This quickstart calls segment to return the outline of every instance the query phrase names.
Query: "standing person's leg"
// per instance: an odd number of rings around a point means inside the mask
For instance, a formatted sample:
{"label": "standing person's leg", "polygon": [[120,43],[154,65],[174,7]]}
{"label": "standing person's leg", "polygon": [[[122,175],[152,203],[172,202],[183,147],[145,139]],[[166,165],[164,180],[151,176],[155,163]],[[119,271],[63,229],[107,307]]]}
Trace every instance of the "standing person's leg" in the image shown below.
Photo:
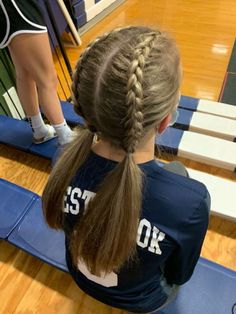
{"label": "standing person's leg", "polygon": [[[26,113],[31,120],[33,129],[35,130],[34,122],[38,125],[42,125],[41,116],[39,111],[38,98],[46,116],[57,132],[60,144],[64,144],[71,140],[73,136],[73,133],[66,123],[62,112],[59,99],[57,93],[57,78],[54,66],[47,33],[40,33],[38,34],[24,34],[16,36],[11,42],[9,49],[16,69],[17,81],[17,88],[22,105]],[[34,134],[36,138],[40,138],[43,132],[39,132],[39,134]]]}
{"label": "standing person's leg", "polygon": [[16,74],[16,82],[18,95],[25,112],[30,122],[34,135],[34,141],[40,143],[55,137],[55,132],[53,128],[45,124],[43,120],[39,109],[38,100],[38,96],[37,91],[36,84],[30,73],[26,70],[23,65],[19,64],[17,58],[15,58],[14,54],[12,49],[10,49],[13,62],[15,66]]}

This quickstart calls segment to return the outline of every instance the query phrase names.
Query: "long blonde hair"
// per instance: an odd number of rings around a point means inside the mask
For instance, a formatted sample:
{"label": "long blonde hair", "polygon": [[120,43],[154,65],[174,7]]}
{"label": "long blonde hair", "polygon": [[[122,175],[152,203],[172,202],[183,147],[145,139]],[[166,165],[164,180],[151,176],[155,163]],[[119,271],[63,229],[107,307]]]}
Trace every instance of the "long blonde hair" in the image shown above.
{"label": "long blonde hair", "polygon": [[178,101],[181,76],[179,54],[174,41],[164,32],[156,31],[146,27],[128,27],[115,30],[96,39],[88,46],[80,57],[75,70],[72,87],[75,111],[85,118],[86,126],[80,130],[79,136],[71,144],[58,161],[51,174],[43,194],[43,206],[45,218],[50,227],[63,230],[64,215],[63,210],[63,201],[66,190],[73,177],[89,156],[95,132],[126,152],[124,159],[105,177],[98,189],[94,198],[90,201],[84,214],[79,221],[72,233],[70,252],[76,265],[79,257],[93,274],[98,275],[102,272],[108,273],[114,270],[118,270],[125,262],[133,259],[136,252],[136,238],[142,202],[142,184],[143,176],[141,170],[134,161],[133,154],[142,137],[153,127],[155,123],[159,122],[172,111]]}

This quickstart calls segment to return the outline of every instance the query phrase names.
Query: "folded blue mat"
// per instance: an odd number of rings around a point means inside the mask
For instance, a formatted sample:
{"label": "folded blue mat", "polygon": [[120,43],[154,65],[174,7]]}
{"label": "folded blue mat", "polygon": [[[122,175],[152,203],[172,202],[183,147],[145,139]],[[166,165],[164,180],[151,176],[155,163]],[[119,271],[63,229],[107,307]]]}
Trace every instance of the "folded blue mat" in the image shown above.
{"label": "folded blue mat", "polygon": [[47,263],[60,269],[68,272],[65,259],[65,238],[63,232],[56,231],[48,227],[45,222],[43,217],[41,200],[39,197],[32,205],[30,209],[24,217],[19,225],[13,230],[8,239],[9,242]]}
{"label": "folded blue mat", "polygon": [[54,138],[44,143],[40,144],[37,145],[32,143],[28,150],[31,154],[32,153],[48,159],[51,159],[55,156],[53,155],[57,155],[57,150],[59,149],[58,145],[57,138]]}
{"label": "folded blue mat", "polygon": [[62,109],[66,122],[72,126],[83,125],[84,123],[84,119],[75,113],[74,108],[74,107],[71,103],[63,101],[61,101],[61,105]]}
{"label": "folded blue mat", "polygon": [[232,312],[233,305],[236,303],[236,272],[202,258],[200,258],[192,276],[190,280],[180,288],[178,295],[174,302],[171,303],[161,310],[156,312],[156,314],[228,314],[236,312]]}
{"label": "folded blue mat", "polygon": [[197,109],[200,99],[187,96],[181,96],[180,99],[179,107],[182,108],[187,109],[193,111],[197,111]]}
{"label": "folded blue mat", "polygon": [[0,142],[6,144],[13,146],[21,150],[28,151],[30,147],[32,144],[32,131],[27,121],[15,119],[11,117],[0,115]]}
{"label": "folded blue mat", "polygon": [[58,146],[56,138],[42,144],[37,145],[32,143],[32,131],[28,122],[24,120],[20,120],[5,116],[0,115],[0,142],[17,148],[21,150],[35,154],[47,158],[52,159],[57,150]]}
{"label": "folded blue mat", "polygon": [[183,138],[184,131],[179,129],[171,128],[173,127],[169,127],[165,130],[166,131],[157,137],[156,138],[155,143],[161,151],[165,151],[164,152],[176,155],[178,155],[178,148],[181,142],[182,136]]}
{"label": "folded blue mat", "polygon": [[40,197],[36,194],[23,188],[2,179],[0,179],[0,193],[1,197],[0,208],[0,238],[5,239],[9,236],[11,232],[16,226],[28,211],[36,200]]}
{"label": "folded blue mat", "polygon": [[191,124],[191,120],[193,116],[194,112],[189,110],[181,109],[183,108],[178,108],[179,115],[176,122],[175,122],[174,126],[175,128],[179,128],[183,130],[188,130]]}

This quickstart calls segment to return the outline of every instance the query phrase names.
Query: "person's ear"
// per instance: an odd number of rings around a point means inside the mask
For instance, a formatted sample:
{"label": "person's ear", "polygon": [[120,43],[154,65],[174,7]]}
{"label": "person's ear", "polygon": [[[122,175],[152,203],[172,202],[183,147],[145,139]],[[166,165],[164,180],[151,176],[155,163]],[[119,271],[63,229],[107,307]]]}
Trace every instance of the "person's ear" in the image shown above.
{"label": "person's ear", "polygon": [[170,123],[172,118],[171,112],[170,114],[169,114],[164,118],[156,129],[157,133],[159,134],[163,133]]}

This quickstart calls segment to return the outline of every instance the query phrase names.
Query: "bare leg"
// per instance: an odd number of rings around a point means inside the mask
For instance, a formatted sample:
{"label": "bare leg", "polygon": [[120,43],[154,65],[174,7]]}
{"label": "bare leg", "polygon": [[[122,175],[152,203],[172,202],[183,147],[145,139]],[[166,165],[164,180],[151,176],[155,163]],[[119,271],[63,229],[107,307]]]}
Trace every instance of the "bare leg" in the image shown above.
{"label": "bare leg", "polygon": [[17,83],[17,90],[24,109],[28,117],[39,115],[39,106],[38,99],[45,115],[50,122],[54,127],[58,135],[60,144],[64,144],[69,141],[73,134],[72,132],[65,122],[57,92],[57,77],[53,62],[52,56],[47,33],[40,33],[36,34],[22,34],[15,37],[9,46],[10,52],[16,69]]}
{"label": "bare leg", "polygon": [[[33,114],[32,113],[38,112],[36,108],[38,107],[38,97],[43,110],[49,121],[53,124],[61,124],[64,120],[56,89],[57,85],[57,79],[49,43],[47,33],[41,33],[39,34],[24,34],[16,36],[12,41],[9,48],[16,69],[17,79],[17,86],[19,95],[22,99],[22,105],[28,116]],[[38,95],[37,95],[33,81],[37,87]]]}
{"label": "bare leg", "polygon": [[39,113],[38,98],[35,81],[32,78],[29,74],[23,67],[19,66],[14,57],[14,55],[11,51],[11,55],[15,66],[16,72],[16,80],[18,95],[22,105],[28,117],[29,116],[33,116]]}

